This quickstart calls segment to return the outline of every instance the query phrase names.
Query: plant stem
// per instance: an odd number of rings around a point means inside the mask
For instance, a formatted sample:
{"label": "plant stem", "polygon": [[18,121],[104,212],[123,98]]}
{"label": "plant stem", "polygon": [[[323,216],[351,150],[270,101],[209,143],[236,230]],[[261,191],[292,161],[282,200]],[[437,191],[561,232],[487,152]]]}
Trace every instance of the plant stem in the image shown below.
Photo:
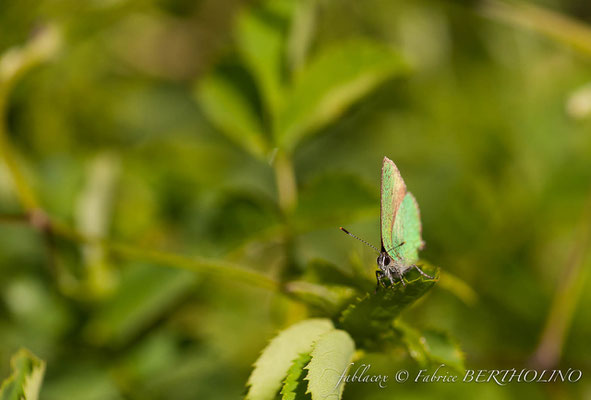
{"label": "plant stem", "polygon": [[295,261],[295,256],[294,241],[291,224],[291,217],[297,205],[297,189],[295,173],[289,153],[279,150],[275,158],[273,165],[275,172],[279,207],[282,213],[283,219],[283,240],[285,252],[285,262],[280,271],[280,281],[285,282],[295,275],[297,270],[297,265]]}
{"label": "plant stem", "polygon": [[38,201],[33,191],[27,182],[22,172],[19,167],[14,155],[14,151],[7,138],[6,119],[6,108],[8,92],[0,82],[0,156],[4,161],[8,169],[13,181],[15,190],[20,202],[27,212],[31,212],[38,208]]}
{"label": "plant stem", "polygon": [[480,7],[481,12],[486,16],[512,25],[521,27],[532,30],[545,35],[553,39],[571,46],[580,52],[587,55],[591,55],[591,28],[585,24],[567,16],[536,5],[498,0],[485,0]]}
{"label": "plant stem", "polygon": [[590,259],[589,249],[591,241],[591,197],[590,193],[583,212],[580,227],[575,236],[578,240],[574,244],[570,252],[556,291],[539,344],[532,358],[533,363],[539,368],[551,368],[557,365],[561,356],[563,346],[585,281],[588,275],[588,268],[584,268]]}
{"label": "plant stem", "polygon": [[278,282],[269,277],[238,265],[219,260],[213,260],[200,257],[191,257],[155,250],[142,248],[112,241],[105,239],[85,235],[68,226],[53,220],[50,224],[53,233],[78,243],[98,245],[102,246],[111,252],[125,258],[129,258],[148,261],[158,264],[197,272],[201,272],[216,276],[220,278],[233,280],[272,290],[279,290]]}
{"label": "plant stem", "polygon": [[279,207],[285,216],[289,216],[295,208],[297,203],[297,190],[295,174],[292,162],[290,156],[282,150],[279,150],[276,156],[273,164],[275,172],[276,184],[277,186]]}

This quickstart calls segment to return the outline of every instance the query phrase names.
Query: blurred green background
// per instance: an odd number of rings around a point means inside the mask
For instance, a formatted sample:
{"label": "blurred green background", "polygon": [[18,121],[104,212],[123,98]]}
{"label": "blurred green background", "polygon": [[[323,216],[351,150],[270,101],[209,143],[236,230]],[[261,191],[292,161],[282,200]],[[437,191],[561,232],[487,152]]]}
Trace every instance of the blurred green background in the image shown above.
{"label": "blurred green background", "polygon": [[[426,260],[443,268],[442,281],[403,317],[418,327],[434,327],[451,333],[465,353],[467,368],[579,368],[584,378],[576,384],[457,384],[393,384],[381,390],[372,385],[349,384],[344,399],[426,398],[549,399],[591,398],[591,284],[587,278],[591,262],[591,27],[591,6],[583,1],[498,2],[309,0],[263,3],[234,0],[42,0],[0,1],[0,146],[0,373],[8,376],[10,355],[23,345],[48,362],[40,399],[240,399],[253,362],[275,331],[314,313],[274,286],[302,276],[311,260],[324,260],[347,270],[361,264],[371,279],[375,266],[374,253],[337,230],[340,225],[378,245],[380,160],[386,155],[397,164],[421,208]],[[399,368],[415,368],[404,352],[366,355],[375,367],[392,373]]]}

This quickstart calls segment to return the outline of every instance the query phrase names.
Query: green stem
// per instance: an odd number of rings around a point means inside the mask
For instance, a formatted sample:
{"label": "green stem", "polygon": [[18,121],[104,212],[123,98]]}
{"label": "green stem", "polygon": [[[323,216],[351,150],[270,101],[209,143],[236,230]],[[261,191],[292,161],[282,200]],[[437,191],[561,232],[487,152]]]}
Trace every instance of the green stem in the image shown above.
{"label": "green stem", "polygon": [[587,55],[591,55],[591,27],[572,18],[539,6],[518,2],[512,2],[500,0],[485,0],[480,7],[482,13],[486,16],[512,25],[532,30],[573,47],[580,52]]}
{"label": "green stem", "polygon": [[8,90],[0,82],[0,156],[4,161],[8,169],[10,175],[13,181],[15,190],[20,202],[27,212],[31,212],[39,207],[39,203],[32,189],[28,184],[18,164],[14,155],[14,151],[8,139],[7,135],[6,118]]}
{"label": "green stem", "polygon": [[274,291],[279,289],[278,283],[270,277],[238,265],[219,260],[213,260],[200,257],[188,257],[181,255],[155,250],[142,248],[95,237],[85,235],[67,226],[56,221],[51,221],[51,229],[53,233],[78,243],[101,245],[112,253],[124,258],[128,258],[136,260],[143,260],[166,266],[204,273],[224,279],[228,279],[253,285]]}
{"label": "green stem", "polygon": [[278,202],[281,210],[285,216],[289,216],[293,211],[297,204],[297,190],[295,174],[292,162],[290,156],[283,151],[279,150],[274,161],[273,167],[274,166],[276,182],[278,194]]}
{"label": "green stem", "polygon": [[556,366],[560,359],[565,339],[568,333],[575,310],[588,274],[587,264],[591,261],[590,247],[591,241],[591,204],[591,194],[590,192],[581,220],[581,225],[576,234],[577,239],[570,252],[565,266],[562,270],[562,274],[541,336],[539,344],[533,357],[533,362],[541,368],[550,368]]}
{"label": "green stem", "polygon": [[288,153],[279,150],[274,161],[273,165],[275,172],[279,206],[284,220],[283,231],[283,240],[285,251],[285,262],[280,271],[280,281],[284,282],[296,275],[297,269],[295,258],[294,241],[291,224],[291,217],[297,205],[297,189],[295,173],[292,161]]}

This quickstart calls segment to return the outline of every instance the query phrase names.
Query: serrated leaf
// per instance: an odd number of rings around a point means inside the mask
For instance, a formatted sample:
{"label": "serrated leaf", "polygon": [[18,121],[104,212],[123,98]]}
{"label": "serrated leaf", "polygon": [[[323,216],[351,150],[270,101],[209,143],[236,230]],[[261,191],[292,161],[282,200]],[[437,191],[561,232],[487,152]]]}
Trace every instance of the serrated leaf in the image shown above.
{"label": "serrated leaf", "polygon": [[307,393],[307,383],[304,379],[304,368],[309,362],[312,356],[308,353],[303,353],[295,360],[294,360],[288,372],[282,388],[281,390],[282,400],[299,400],[308,399],[311,397]]}
{"label": "serrated leaf", "polygon": [[429,358],[435,363],[442,363],[459,371],[464,372],[464,354],[460,349],[458,344],[447,333],[435,330],[427,330],[423,332],[423,336],[425,339],[425,345]]}
{"label": "serrated leaf", "polygon": [[406,287],[401,282],[397,282],[392,286],[385,288],[380,287],[375,293],[367,294],[357,302],[350,305],[341,315],[340,322],[342,327],[346,330],[357,340],[373,340],[382,335],[386,335],[392,331],[392,323],[402,310],[410,305],[429,291],[439,277],[439,269],[430,265],[423,263],[421,267],[425,273],[434,277],[434,279],[425,278],[414,271],[407,273],[405,277]]}
{"label": "serrated leaf", "polygon": [[13,355],[10,362],[12,370],[12,375],[5,380],[0,388],[0,400],[37,400],[45,370],[45,362],[34,355],[26,349],[21,349]]}
{"label": "serrated leaf", "polygon": [[312,350],[310,363],[305,367],[308,371],[306,378],[308,382],[308,392],[312,394],[312,400],[340,399],[344,388],[344,381],[340,377],[349,369],[355,349],[355,343],[348,333],[342,330],[334,330],[321,336]]}
{"label": "serrated leaf", "polygon": [[288,150],[293,149],[302,138],[330,123],[340,116],[347,108],[381,83],[405,70],[401,57],[390,49],[372,42],[358,39],[341,43],[323,51],[305,67],[301,71],[295,79],[290,95],[279,116],[277,132],[279,145]]}
{"label": "serrated leaf", "polygon": [[293,361],[302,353],[309,353],[312,349],[313,344],[322,334],[334,330],[332,322],[327,319],[310,319],[295,324],[281,332],[269,343],[255,363],[254,368],[248,380],[249,389],[245,400],[272,400],[280,389],[282,381],[286,376]]}
{"label": "serrated leaf", "polygon": [[421,367],[438,366],[443,364],[460,372],[464,372],[464,355],[459,346],[449,335],[443,332],[434,330],[426,330],[421,332],[398,319],[395,321],[394,328],[399,332],[400,336],[410,355]]}
{"label": "serrated leaf", "polygon": [[196,96],[204,112],[219,129],[231,140],[252,154],[258,157],[264,157],[267,147],[263,134],[263,129],[259,117],[254,110],[250,101],[237,85],[224,75],[218,72],[213,72],[200,80],[196,90]]}
{"label": "serrated leaf", "polygon": [[411,327],[399,319],[395,321],[394,327],[398,330],[402,340],[411,358],[415,360],[420,367],[427,367],[429,360],[426,347],[425,348],[426,340],[420,331]]}
{"label": "serrated leaf", "polygon": [[286,41],[290,19],[293,9],[293,2],[285,0],[267,0],[255,7],[251,7],[239,17],[237,28],[237,35],[238,47],[242,57],[253,75],[261,91],[264,103],[273,116],[281,103],[283,92],[282,80],[284,65]]}

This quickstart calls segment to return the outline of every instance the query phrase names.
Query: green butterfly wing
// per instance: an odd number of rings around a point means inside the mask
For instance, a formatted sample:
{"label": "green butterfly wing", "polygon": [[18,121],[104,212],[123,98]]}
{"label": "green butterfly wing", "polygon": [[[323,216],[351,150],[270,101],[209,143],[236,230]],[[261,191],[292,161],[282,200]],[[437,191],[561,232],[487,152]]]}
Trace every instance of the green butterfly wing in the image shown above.
{"label": "green butterfly wing", "polygon": [[396,215],[392,234],[394,243],[398,244],[404,242],[404,244],[395,250],[396,255],[390,254],[392,256],[398,256],[404,260],[406,264],[414,264],[419,260],[418,252],[424,247],[424,243],[421,237],[421,229],[420,213],[418,205],[413,195],[409,192],[405,196]]}
{"label": "green butterfly wing", "polygon": [[382,250],[390,250],[398,244],[394,239],[393,235],[394,223],[398,209],[399,209],[406,193],[406,186],[396,165],[388,158],[384,157],[382,169],[381,190],[381,238]]}
{"label": "green butterfly wing", "polygon": [[[406,191],[406,186],[397,167],[392,161],[385,157],[383,162],[382,173],[381,200],[381,227],[382,249],[387,251],[390,256],[404,259],[406,264],[412,264],[418,262],[418,253],[424,246],[421,236],[420,210],[414,196]],[[397,247],[403,241],[404,245]]]}

